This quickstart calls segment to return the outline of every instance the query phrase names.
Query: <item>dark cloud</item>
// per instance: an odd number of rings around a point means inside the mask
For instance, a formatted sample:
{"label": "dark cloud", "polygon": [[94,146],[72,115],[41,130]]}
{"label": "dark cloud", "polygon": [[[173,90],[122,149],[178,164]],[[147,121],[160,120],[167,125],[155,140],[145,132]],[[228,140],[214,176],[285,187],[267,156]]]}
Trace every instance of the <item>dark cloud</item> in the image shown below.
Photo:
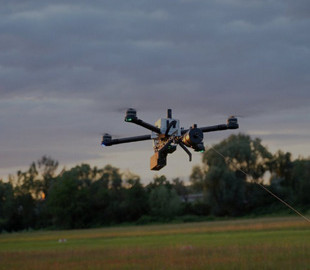
{"label": "dark cloud", "polygon": [[[231,114],[244,115],[250,117],[263,117],[258,121],[266,121],[272,115],[290,114],[308,107],[310,99],[309,88],[310,79],[309,74],[310,65],[309,6],[308,1],[250,1],[238,0],[204,1],[200,0],[188,1],[93,1],[89,3],[82,1],[11,1],[4,1],[0,13],[0,123],[6,139],[1,136],[0,145],[5,153],[1,155],[1,166],[13,164],[18,152],[23,150],[24,155],[19,155],[20,164],[30,156],[44,152],[55,152],[70,161],[95,158],[100,155],[88,141],[95,140],[98,133],[108,130],[117,133],[123,133],[123,126],[114,124],[124,117],[118,112],[121,108],[132,107],[139,108],[147,120],[154,121],[160,116],[164,116],[166,108],[173,108],[188,126],[196,118],[198,123],[217,121]],[[129,135],[137,131],[132,127],[125,128]],[[85,155],[77,158],[82,151]],[[56,145],[62,144],[59,150]]]}

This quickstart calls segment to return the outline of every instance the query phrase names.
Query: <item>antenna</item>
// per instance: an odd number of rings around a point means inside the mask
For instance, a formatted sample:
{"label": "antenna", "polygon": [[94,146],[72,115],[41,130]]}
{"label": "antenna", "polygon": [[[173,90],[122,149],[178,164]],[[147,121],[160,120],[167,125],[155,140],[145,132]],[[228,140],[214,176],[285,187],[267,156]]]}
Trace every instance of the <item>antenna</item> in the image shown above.
{"label": "antenna", "polygon": [[167,118],[171,119],[172,117],[172,110],[171,109],[167,109]]}

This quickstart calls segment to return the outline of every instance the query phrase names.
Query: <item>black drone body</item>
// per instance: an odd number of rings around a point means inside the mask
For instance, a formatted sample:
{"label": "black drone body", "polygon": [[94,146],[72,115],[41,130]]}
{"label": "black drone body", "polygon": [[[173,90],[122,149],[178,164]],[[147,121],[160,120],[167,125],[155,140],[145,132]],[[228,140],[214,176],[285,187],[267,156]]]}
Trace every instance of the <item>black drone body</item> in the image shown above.
{"label": "black drone body", "polygon": [[231,129],[235,129],[239,128],[238,121],[234,116],[229,117],[226,124],[203,127],[199,127],[195,124],[188,129],[180,128],[180,121],[172,118],[172,113],[171,109],[167,109],[167,118],[161,118],[153,125],[145,122],[137,117],[136,110],[129,108],[126,112],[125,121],[139,125],[153,132],[149,135],[146,135],[116,139],[112,139],[111,135],[107,133],[103,135],[102,142],[102,146],[108,146],[125,143],[149,140],[153,140],[154,155],[151,157],[150,166],[150,170],[159,170],[167,165],[167,155],[173,153],[176,149],[178,144],[189,156],[189,161],[191,161],[192,154],[188,149],[188,147],[193,149],[197,152],[204,152],[203,133]]}

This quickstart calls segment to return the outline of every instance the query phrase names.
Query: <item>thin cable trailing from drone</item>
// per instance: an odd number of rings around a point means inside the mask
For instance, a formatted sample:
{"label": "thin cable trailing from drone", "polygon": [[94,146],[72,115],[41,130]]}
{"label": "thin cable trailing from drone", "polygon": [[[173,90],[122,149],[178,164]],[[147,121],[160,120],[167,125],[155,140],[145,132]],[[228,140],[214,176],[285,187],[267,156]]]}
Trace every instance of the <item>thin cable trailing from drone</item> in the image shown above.
{"label": "thin cable trailing from drone", "polygon": [[[257,182],[253,181],[255,183],[260,186],[260,187],[278,200],[293,211],[309,223],[310,223],[310,219],[305,216],[289,204],[268,189],[263,185]],[[209,147],[212,149],[219,155],[224,159],[225,163],[229,163],[228,162],[237,170],[241,172],[245,175],[250,178],[252,178],[252,177],[241,169],[236,166],[236,164],[228,158],[228,160],[226,160],[227,158],[213,147],[211,146]]]}

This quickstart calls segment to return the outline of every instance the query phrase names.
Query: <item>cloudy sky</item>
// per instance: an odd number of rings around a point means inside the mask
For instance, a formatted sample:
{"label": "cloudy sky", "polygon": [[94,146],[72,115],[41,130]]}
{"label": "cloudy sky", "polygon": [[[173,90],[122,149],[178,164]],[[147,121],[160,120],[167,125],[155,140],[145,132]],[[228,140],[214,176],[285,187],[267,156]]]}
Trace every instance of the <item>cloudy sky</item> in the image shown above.
{"label": "cloudy sky", "polygon": [[[194,123],[203,126],[224,123],[229,115],[240,115],[240,131],[262,139],[272,152],[278,149],[292,152],[294,157],[310,155],[310,2],[305,0],[209,0],[155,0],[60,1],[54,0],[0,0],[0,178],[27,167],[30,163],[47,154],[67,167],[85,162],[102,167],[109,163],[124,170],[128,169],[150,180],[156,173],[149,171],[149,159],[152,154],[152,143],[148,141],[105,148],[100,147],[101,133],[108,132],[116,136],[145,135],[148,131],[123,122],[125,109],[129,107],[137,108],[139,118],[152,123],[166,115],[166,108],[173,108],[173,116],[181,121],[181,125],[187,128]],[[173,156],[169,156],[168,166],[159,172],[171,177],[177,176],[187,179],[193,164],[200,164],[201,156],[194,152],[192,163],[188,163],[188,156],[180,149]],[[205,135],[205,146],[211,145],[237,131],[224,131]]]}

